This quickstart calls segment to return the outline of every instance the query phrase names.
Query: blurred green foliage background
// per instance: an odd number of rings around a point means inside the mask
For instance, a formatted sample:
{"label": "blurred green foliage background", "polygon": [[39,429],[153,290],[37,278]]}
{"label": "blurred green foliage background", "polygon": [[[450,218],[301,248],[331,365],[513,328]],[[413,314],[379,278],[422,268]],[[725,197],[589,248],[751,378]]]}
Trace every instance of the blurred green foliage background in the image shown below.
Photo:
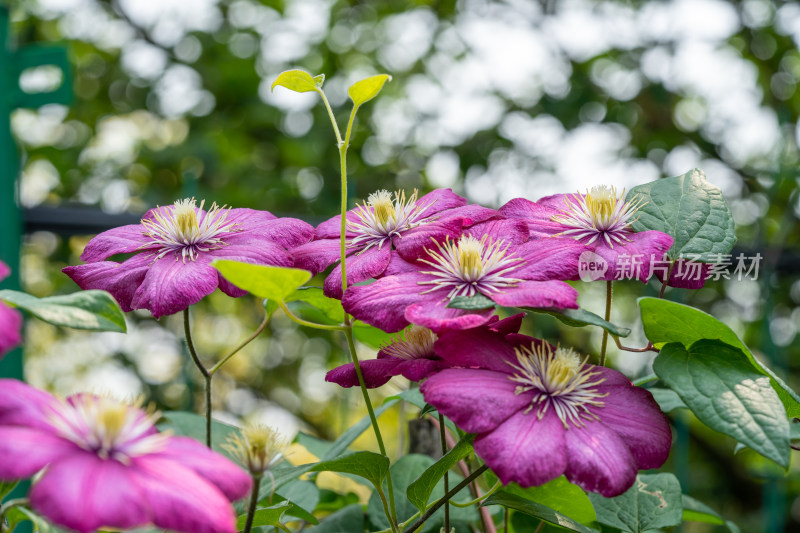
{"label": "blurred green foliage background", "polygon": [[[352,205],[377,189],[450,187],[477,203],[495,207],[518,195],[532,199],[606,183],[622,188],[700,168],[722,189],[737,219],[737,252],[764,256],[756,281],[719,280],[698,291],[669,290],[666,297],[705,309],[731,325],[758,354],[797,388],[800,348],[794,339],[800,329],[798,132],[800,128],[800,7],[794,2],[699,0],[653,1],[571,0],[441,1],[381,0],[362,2],[323,0],[21,0],[9,4],[16,43],[53,42],[66,44],[73,69],[74,105],[15,111],[11,121],[23,161],[18,198],[23,209],[92,207],[107,213],[135,215],[187,195],[234,206],[264,209],[317,223],[337,213],[339,190],[337,149],[325,111],[314,95],[268,90],[277,74],[292,67],[327,75],[325,89],[342,123],[349,114],[345,89],[356,80],[383,71],[394,77],[378,98],[361,109],[350,155]],[[165,409],[187,409],[200,405],[200,382],[183,350],[178,316],[155,321],[139,312],[131,314],[129,335],[68,333],[31,320],[26,330],[26,377],[33,383],[65,394],[86,388],[147,395]],[[278,314],[269,331],[233,360],[215,382],[215,415],[224,420],[259,419],[292,434],[300,429],[331,437],[361,412],[356,393],[341,392],[323,381],[326,370],[344,362],[341,340],[299,328]],[[706,502],[747,531],[796,531],[800,526],[800,481],[796,463],[788,476],[746,452],[733,455],[734,442],[699,429],[686,412],[673,415],[682,436],[670,459],[688,493]],[[90,236],[70,235],[57,227],[26,234],[20,271],[25,290],[40,296],[73,291],[76,287],[59,269],[75,263]],[[195,310],[197,344],[209,362],[256,328],[263,309],[249,296],[235,301],[216,293]],[[597,354],[600,333],[566,328],[547,317],[537,316],[527,322],[528,331]],[[658,286],[618,282],[613,320],[635,328],[630,345],[645,342],[637,323],[636,296],[656,294]],[[58,72],[42,68],[23,73],[21,88],[32,93],[61,83]],[[648,374],[646,355],[621,355],[612,349],[617,365],[632,377]],[[580,284],[582,306],[600,313],[604,288]],[[408,386],[398,380],[375,395],[390,394]],[[361,357],[373,357],[375,350],[363,344]],[[693,526],[684,530],[707,531],[711,526]]]}

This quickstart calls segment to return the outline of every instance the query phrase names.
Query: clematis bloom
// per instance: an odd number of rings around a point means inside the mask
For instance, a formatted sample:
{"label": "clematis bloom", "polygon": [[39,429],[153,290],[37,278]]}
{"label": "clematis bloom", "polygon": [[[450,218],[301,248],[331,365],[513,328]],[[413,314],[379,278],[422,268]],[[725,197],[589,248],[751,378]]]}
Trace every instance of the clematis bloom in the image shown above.
{"label": "clematis bloom", "polygon": [[126,529],[153,523],[159,527],[186,533],[235,533],[236,525],[231,502],[247,495],[252,485],[250,477],[234,463],[192,439],[158,432],[153,425],[158,415],[102,397],[80,394],[61,400],[16,380],[1,379],[0,388],[0,480],[25,479],[44,469],[42,476],[34,483],[29,495],[31,508],[56,524],[84,533],[104,527]]}
{"label": "clematis bloom", "polygon": [[635,278],[646,282],[653,273],[652,263],[662,259],[673,243],[673,238],[663,232],[652,230],[635,233],[631,226],[635,218],[635,213],[642,204],[635,198],[626,200],[624,189],[620,195],[614,187],[596,186],[584,194],[559,194],[543,198],[536,202],[521,198],[513,199],[498,210],[505,217],[526,220],[532,238],[555,236],[570,237],[593,248],[593,252],[602,258],[608,265],[607,270],[595,279],[609,280]]}
{"label": "clematis bloom", "polygon": [[[313,236],[313,227],[302,221],[290,218],[278,218],[266,211],[218,208],[215,203],[208,211],[203,210],[203,203],[197,208],[194,198],[176,201],[173,206],[159,207],[146,212],[140,224],[123,226],[99,234],[88,243],[80,258],[87,264],[67,267],[62,270],[83,289],[103,289],[112,294],[125,312],[135,309],[148,309],[156,318],[181,311],[196,303],[219,287],[226,294],[237,297],[247,293],[226,280],[210,263],[219,258],[258,264],[286,267],[293,266],[293,258],[288,250],[310,241]],[[121,263],[107,260],[115,254],[136,254]]]}
{"label": "clematis bloom", "polygon": [[[0,301],[0,358],[11,349],[20,344],[21,340],[21,336],[20,332],[22,323],[22,318],[19,312],[9,307],[4,303]],[[0,280],[5,278],[10,274],[10,270],[6,264],[0,261]]]}
{"label": "clematis bloom", "polygon": [[517,334],[503,334],[480,329],[462,332],[446,332],[440,335],[435,348],[443,360],[457,368],[447,368],[428,378],[420,387],[425,399],[465,431],[477,434],[474,443],[475,452],[497,475],[504,484],[515,482],[524,487],[541,485],[562,475],[585,490],[611,497],[624,493],[633,483],[638,470],[660,467],[667,459],[671,444],[671,432],[666,418],[649,392],[633,385],[624,375],[612,369],[586,364],[573,350],[554,347],[540,340]]}

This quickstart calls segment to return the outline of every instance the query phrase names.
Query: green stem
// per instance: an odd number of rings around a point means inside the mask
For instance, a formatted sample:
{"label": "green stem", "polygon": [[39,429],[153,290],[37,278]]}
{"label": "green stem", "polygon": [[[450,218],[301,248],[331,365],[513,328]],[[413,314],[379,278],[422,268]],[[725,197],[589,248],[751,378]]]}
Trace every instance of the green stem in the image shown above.
{"label": "green stem", "polygon": [[672,261],[669,266],[665,278],[662,282],[662,285],[659,294],[658,298],[663,298],[666,289],[672,273],[675,263],[676,262]]}
{"label": "green stem", "polygon": [[183,311],[184,325],[184,329],[187,346],[193,361],[195,365],[203,376],[205,383],[205,402],[206,410],[205,414],[206,420],[206,444],[210,449],[212,444],[211,435],[212,382],[213,376],[203,364],[199,358],[196,351],[192,340],[189,313],[189,307]]}
{"label": "green stem", "polygon": [[502,487],[502,482],[498,480],[496,484],[484,494],[472,500],[465,502],[461,502],[451,501],[450,504],[460,508],[465,508],[473,505],[487,498]]}
{"label": "green stem", "polygon": [[[613,287],[613,281],[609,280],[606,283],[606,297],[605,318],[606,322],[610,321]],[[599,366],[605,366],[607,344],[608,342],[608,331],[604,329],[603,333],[600,357],[599,362]]]}
{"label": "green stem", "polygon": [[510,513],[508,507],[504,507],[504,533],[509,533],[509,517]]}
{"label": "green stem", "polygon": [[259,497],[259,491],[260,487],[261,475],[254,474],[252,477],[253,481],[253,487],[250,500],[245,526],[242,533],[250,533],[251,531]]}
{"label": "green stem", "polygon": [[404,530],[404,533],[409,533],[413,532],[418,528],[443,505],[464,488],[481,475],[489,468],[484,464],[457,485],[429,508],[426,511],[419,519],[410,526]]}
{"label": "green stem", "polygon": [[8,511],[15,507],[27,506],[29,503],[29,499],[25,497],[24,498],[20,498],[8,500],[4,504],[0,505],[0,532],[4,533],[10,530],[8,528],[6,525],[5,515],[6,515]]}
{"label": "green stem", "polygon": [[341,215],[340,234],[340,261],[342,281],[342,292],[346,291],[347,287],[346,262],[346,216],[348,204],[347,193],[348,193],[347,178],[347,151],[349,147],[353,123],[358,106],[354,106],[350,115],[344,141],[339,143],[341,184],[341,200],[340,211]]}
{"label": "green stem", "polygon": [[321,89],[317,88],[316,91],[320,96],[325,106],[329,116],[335,135],[337,142],[337,146],[340,146],[342,144],[342,140],[340,132],[336,120],[329,102],[325,94]]}
{"label": "green stem", "polygon": [[[446,429],[443,415],[440,411],[438,414],[441,445],[442,451],[443,458],[447,453]],[[449,504],[447,501],[444,506],[444,529],[445,533],[450,533]],[[444,481],[444,491],[445,493],[449,491],[449,474],[446,470],[443,477]]]}
{"label": "green stem", "polygon": [[279,305],[291,320],[300,325],[320,330],[337,331],[342,331],[346,330],[346,326],[330,325],[320,324],[304,320],[298,317],[291,312],[284,301],[280,301]]}
{"label": "green stem", "polygon": [[267,313],[256,331],[241,343],[225,356],[211,368],[208,370],[209,374],[213,376],[223,365],[242,349],[262,333],[270,321],[272,315],[271,313]]}

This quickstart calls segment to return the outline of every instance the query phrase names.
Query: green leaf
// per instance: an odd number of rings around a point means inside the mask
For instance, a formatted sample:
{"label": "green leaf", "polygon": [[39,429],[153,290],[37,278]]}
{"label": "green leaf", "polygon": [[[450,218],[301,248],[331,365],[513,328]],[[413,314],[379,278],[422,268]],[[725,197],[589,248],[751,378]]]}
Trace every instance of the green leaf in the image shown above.
{"label": "green leaf", "polygon": [[282,463],[270,470],[272,476],[267,475],[262,478],[260,486],[260,495],[262,498],[267,496],[285,485],[290,483],[309,471],[316,463],[311,463],[300,465],[292,465],[288,463]]}
{"label": "green leaf", "polygon": [[285,299],[311,278],[311,273],[305,270],[300,269],[251,264],[237,261],[217,259],[211,263],[226,279],[238,287],[245,290],[258,297],[270,300],[281,301]]}
{"label": "green leaf", "polygon": [[335,323],[343,323],[345,313],[340,301],[324,295],[322,289],[318,287],[301,287],[285,298],[285,302],[300,301],[312,306],[320,311],[330,320]]}
{"label": "green leaf", "polygon": [[361,105],[374,98],[381,90],[386,82],[391,80],[391,76],[386,74],[380,74],[359,81],[353,84],[348,90],[348,95],[356,107]]}
{"label": "green leaf", "polygon": [[741,350],[756,370],[770,377],[770,381],[786,409],[788,417],[800,417],[800,397],[781,379],[756,359],[747,347],[728,326],[711,315],[689,306],[657,298],[639,298],[639,303],[644,330],[648,339],[658,348],[669,342],[680,342],[687,348],[700,339],[718,339]]}
{"label": "green leaf", "polygon": [[628,194],[626,200],[630,201],[636,194],[646,203],[637,212],[638,217],[632,224],[635,231],[658,230],[673,236],[674,242],[667,254],[671,259],[677,259],[682,255],[699,261],[714,262],[716,254],[729,254],[736,240],[732,213],[719,188],[709,182],[701,170],[694,169],[680,176],[662,179],[635,187]]}
{"label": "green leaf", "polygon": [[663,412],[668,413],[674,410],[682,408],[688,408],[684,402],[680,398],[673,390],[665,388],[653,388],[647,389],[651,393]]}
{"label": "green leaf", "polygon": [[409,485],[406,493],[409,501],[418,509],[423,513],[426,509],[430,496],[438,482],[442,479],[445,473],[447,472],[461,460],[473,451],[472,442],[476,435],[466,435],[446,454],[422,473],[414,482]]}
{"label": "green leaf", "polygon": [[[284,501],[269,507],[257,508],[254,514],[253,527],[268,526],[275,526],[281,523],[281,518],[289,509],[291,505],[288,501]],[[242,531],[246,524],[247,514],[241,514],[237,520],[237,530]]]}
{"label": "green leaf", "polygon": [[341,532],[356,533],[363,532],[365,528],[364,512],[360,504],[354,504],[343,508],[327,517],[316,527],[309,530],[315,533],[343,533]]}
{"label": "green leaf", "polygon": [[315,484],[309,481],[295,480],[278,489],[273,496],[273,503],[279,503],[278,497],[289,501],[292,505],[286,514],[302,519],[313,524],[317,524],[318,520],[312,514],[314,510],[319,502],[320,496],[319,490]]}
{"label": "green leaf", "polygon": [[[340,456],[365,430],[371,426],[371,421],[368,415],[354,424],[337,439],[325,455],[321,460],[329,460]],[[398,400],[386,400],[383,405],[374,409],[374,414],[376,418],[380,416],[387,410],[396,404]]]}
{"label": "green leaf", "polygon": [[517,495],[501,490],[499,490],[482,502],[481,506],[498,505],[509,508],[572,531],[583,533],[594,533],[598,531],[588,527],[544,505],[529,500]]}
{"label": "green leaf", "polygon": [[618,337],[627,337],[632,331],[628,328],[621,327],[605,320],[599,316],[593,313],[583,309],[574,309],[558,310],[542,308],[524,308],[525,310],[533,312],[547,314],[554,317],[566,325],[573,327],[598,326],[606,330],[611,334]]}
{"label": "green leaf", "polygon": [[682,519],[681,487],[674,474],[661,473],[657,474],[640,474],[630,489],[621,495],[613,498],[606,498],[590,492],[589,497],[595,508],[599,522],[618,528],[625,532],[638,533],[647,530],[678,525]]}
{"label": "green leaf", "polygon": [[62,529],[55,526],[50,523],[44,518],[26,507],[14,507],[5,515],[13,532],[17,524],[26,521],[32,521],[35,533],[67,533],[67,530]]}
{"label": "green leaf", "polygon": [[100,290],[91,290],[81,291],[66,295],[38,298],[23,292],[10,290],[0,290],[0,300],[22,309],[42,320],[55,325],[84,330],[122,332],[127,332],[124,314],[115,299],[107,292]]}
{"label": "green leaf", "polygon": [[703,503],[686,495],[682,495],[682,508],[683,506],[682,521],[688,521],[701,522],[719,525],[725,525],[724,519],[715,511]]}
{"label": "green leaf", "polygon": [[323,85],[325,77],[324,74],[312,77],[309,73],[301,70],[291,70],[280,73],[270,88],[273,92],[276,86],[282,86],[290,90],[301,93],[315,91]]}
{"label": "green leaf", "polygon": [[[176,411],[167,411],[162,414],[162,420],[156,425],[160,431],[171,430],[174,435],[190,437],[204,444],[206,440],[206,420],[204,416],[192,412]],[[238,428],[212,419],[211,433],[212,441],[212,448],[232,460],[237,461],[222,445],[231,437],[239,433]]]}
{"label": "green leaf", "polygon": [[353,325],[353,332],[354,336],[358,341],[371,347],[377,349],[381,348],[392,342],[393,338],[391,334],[385,332],[375,327],[360,321],[355,321]]}
{"label": "green leaf", "polygon": [[777,395],[770,385],[769,378],[755,371],[746,356],[737,348],[720,341],[704,339],[696,342],[688,350],[681,344],[676,342],[665,345],[654,362],[654,370],[661,380],[675,391],[701,422],[721,433],[728,435],[782,466],[788,468],[790,453],[789,441],[790,429],[785,410]]}
{"label": "green leaf", "polygon": [[[511,483],[503,487],[503,491],[509,494],[515,495],[547,507],[579,522],[587,526],[596,521],[596,515],[593,505],[584,491],[579,487],[569,482],[563,475],[540,486],[524,488],[515,483]],[[492,474],[489,479],[497,477]]]}
{"label": "green leaf", "polygon": [[0,480],[0,503],[15,489],[19,482],[17,481],[6,481]]}
{"label": "green leaf", "polygon": [[480,293],[473,296],[456,296],[452,298],[446,307],[451,308],[469,310],[481,310],[491,308],[496,305],[494,301]]}
{"label": "green leaf", "polygon": [[314,466],[311,470],[316,472],[327,471],[357,475],[369,481],[376,487],[380,487],[382,482],[389,470],[390,462],[388,458],[382,455],[376,453],[365,451],[361,451],[335,459],[321,462]]}

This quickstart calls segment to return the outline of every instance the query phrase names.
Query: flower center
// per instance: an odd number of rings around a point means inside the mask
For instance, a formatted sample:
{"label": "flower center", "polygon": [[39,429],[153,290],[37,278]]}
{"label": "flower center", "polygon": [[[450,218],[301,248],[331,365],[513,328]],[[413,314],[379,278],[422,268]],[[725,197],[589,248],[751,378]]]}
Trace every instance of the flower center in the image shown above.
{"label": "flower center", "polygon": [[283,459],[283,451],[287,445],[286,441],[270,427],[256,424],[249,424],[241,430],[241,435],[235,434],[222,446],[234,455],[251,473],[260,474],[265,472]]}
{"label": "flower center", "polygon": [[522,259],[508,252],[509,245],[505,245],[503,240],[492,242],[485,236],[479,240],[474,237],[463,235],[457,243],[448,238],[443,245],[435,241],[438,250],[426,249],[431,260],[419,259],[435,269],[421,273],[433,275],[436,279],[418,283],[434,285],[423,294],[443,288],[449,289],[448,298],[459,296],[471,297],[479,292],[484,294],[498,292],[502,289],[514,285],[522,280],[508,277],[507,274],[517,268]]}
{"label": "flower center", "polygon": [[646,203],[637,195],[628,202],[624,202],[625,190],[619,195],[615,188],[603,185],[598,185],[587,191],[585,195],[578,194],[566,196],[567,208],[560,214],[550,217],[554,221],[570,227],[558,235],[567,235],[579,240],[588,238],[587,245],[602,237],[611,248],[615,244],[624,244],[630,240],[626,235],[632,232],[630,225],[637,219],[632,219],[636,211]]}
{"label": "flower center", "polygon": [[[197,209],[194,198],[176,201],[172,207],[160,207],[153,211],[153,219],[141,219],[145,230],[144,234],[152,239],[142,247],[160,247],[157,257],[159,259],[172,252],[185,263],[187,258],[194,261],[200,253],[224,247],[223,234],[238,231],[235,227],[236,223],[227,220],[229,209],[218,207],[214,202],[208,212],[202,212],[204,200]],[[198,209],[201,213],[198,218]]]}
{"label": "flower center", "polygon": [[386,354],[406,360],[411,360],[425,358],[430,358],[433,354],[433,346],[438,337],[432,331],[427,328],[416,325],[412,325],[403,334],[399,335],[393,339],[392,343],[383,348]]}
{"label": "flower center", "polygon": [[350,240],[350,246],[363,247],[362,252],[373,246],[380,248],[394,236],[401,237],[403,232],[420,224],[424,218],[422,213],[430,206],[417,204],[417,190],[407,199],[404,191],[396,191],[392,202],[392,195],[386,190],[379,190],[369,196],[366,203],[355,208],[354,213],[359,219],[355,221],[348,221],[348,230],[356,235]]}
{"label": "flower center", "polygon": [[59,402],[54,408],[50,418],[50,423],[63,438],[71,441],[83,449],[96,453],[102,459],[113,459],[128,465],[131,458],[160,451],[169,435],[165,433],[152,433],[152,429],[160,414],[156,412],[148,414],[137,407],[123,404],[107,398],[84,394]]}
{"label": "flower center", "polygon": [[515,349],[518,363],[509,363],[516,372],[509,379],[520,384],[515,391],[517,395],[530,391],[535,393],[526,414],[536,407],[537,417],[541,420],[551,406],[566,429],[569,423],[578,426],[584,426],[582,419],[598,419],[596,415],[589,410],[588,406],[602,407],[604,405],[600,398],[605,397],[607,393],[600,394],[595,387],[605,380],[594,380],[600,372],[594,372],[581,361],[577,353],[571,349],[558,347],[554,352],[548,343]]}

